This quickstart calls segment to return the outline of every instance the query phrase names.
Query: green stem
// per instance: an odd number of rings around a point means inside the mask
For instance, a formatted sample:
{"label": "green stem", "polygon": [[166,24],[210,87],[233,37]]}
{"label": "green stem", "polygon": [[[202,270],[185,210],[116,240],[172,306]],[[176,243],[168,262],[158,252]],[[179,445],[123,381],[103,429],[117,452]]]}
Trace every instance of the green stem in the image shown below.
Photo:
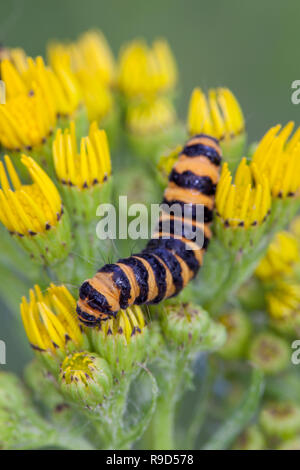
{"label": "green stem", "polygon": [[169,395],[158,398],[157,405],[153,423],[155,431],[154,435],[153,446],[154,450],[170,450],[175,449],[174,438],[174,425],[175,409],[174,402]]}
{"label": "green stem", "polygon": [[200,392],[201,394],[198,398],[198,402],[193,412],[193,417],[191,422],[186,432],[186,436],[183,440],[185,444],[184,443],[183,449],[194,449],[195,447],[196,440],[200,432],[206,416],[207,411],[211,388],[215,377],[216,369],[213,364],[209,363],[212,361],[207,360],[207,365],[206,363],[207,370],[204,377],[202,379],[202,389]]}
{"label": "green stem", "polygon": [[248,423],[256,411],[258,407],[263,390],[264,377],[261,371],[255,368],[252,373],[251,381],[249,389],[246,394],[242,403],[238,407],[231,417],[226,421],[206,444],[202,449],[209,450],[223,450],[228,448],[233,443],[234,439],[238,436]]}
{"label": "green stem", "polygon": [[152,426],[153,432],[153,450],[170,450],[175,449],[175,416],[176,406],[179,400],[190,383],[191,369],[191,361],[186,352],[178,349],[173,349],[166,352],[164,360],[164,366],[161,373],[159,373],[157,378],[160,390],[160,394],[158,398]]}

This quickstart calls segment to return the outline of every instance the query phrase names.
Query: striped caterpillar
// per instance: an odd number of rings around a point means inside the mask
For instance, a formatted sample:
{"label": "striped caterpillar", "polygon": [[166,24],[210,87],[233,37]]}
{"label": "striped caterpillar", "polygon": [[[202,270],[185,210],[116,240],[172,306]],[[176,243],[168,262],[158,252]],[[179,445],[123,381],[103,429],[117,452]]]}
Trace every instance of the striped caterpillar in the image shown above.
{"label": "striped caterpillar", "polygon": [[[124,309],[133,304],[156,304],[163,300],[177,295],[197,273],[203,261],[203,255],[211,237],[211,232],[209,226],[213,216],[214,199],[221,161],[221,151],[217,139],[204,134],[200,134],[193,137],[187,142],[172,170],[169,177],[169,183],[164,193],[163,206],[169,207],[173,204],[178,204],[185,208],[185,220],[176,218],[170,211],[161,213],[158,226],[153,236],[143,251],[130,257],[118,260],[115,264],[107,264],[98,271],[93,278],[85,281],[80,288],[77,309],[77,313],[81,322],[87,326],[94,326],[114,316],[120,309]],[[186,217],[193,232],[201,231],[204,242],[200,247],[194,239],[184,237],[187,223]],[[204,205],[204,223],[199,223],[196,219],[197,205]],[[174,230],[175,222],[183,224],[183,236],[179,238]],[[169,222],[169,233],[163,231],[163,222],[167,217]]]}

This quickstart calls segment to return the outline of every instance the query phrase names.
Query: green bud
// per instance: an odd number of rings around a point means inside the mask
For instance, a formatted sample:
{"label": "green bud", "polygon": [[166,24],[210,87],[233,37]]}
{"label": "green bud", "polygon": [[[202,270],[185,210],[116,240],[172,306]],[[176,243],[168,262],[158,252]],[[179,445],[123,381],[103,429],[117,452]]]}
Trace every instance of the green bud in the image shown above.
{"label": "green bud", "polygon": [[180,348],[185,348],[193,354],[201,350],[217,349],[225,340],[225,330],[223,326],[218,324],[211,320],[207,312],[200,307],[187,303],[168,305],[163,311],[162,320],[162,330],[167,340],[172,344]]}
{"label": "green bud", "polygon": [[228,314],[224,315],[219,319],[221,324],[225,326],[227,334],[227,338],[225,343],[223,347],[219,350],[219,354],[223,357],[227,359],[233,359],[241,357],[243,355],[248,340],[251,332],[251,324],[246,314],[241,311],[236,310]]}
{"label": "green bud", "polygon": [[300,406],[291,402],[280,402],[278,403],[271,403],[265,407],[263,409],[260,414],[260,423],[263,429],[268,436],[273,437],[281,438],[285,439],[294,437],[300,430]]}
{"label": "green bud", "polygon": [[204,334],[203,340],[201,344],[200,350],[203,351],[209,350],[210,351],[216,351],[223,347],[225,342],[226,342],[226,331],[225,327],[221,324],[217,322],[213,321],[211,321],[207,332],[205,336]]}
{"label": "green bud", "polygon": [[78,404],[92,407],[101,404],[106,397],[110,394],[112,385],[112,377],[109,365],[104,359],[95,354],[87,352],[80,352],[66,357],[61,366],[59,380],[62,393],[72,401]]}
{"label": "green bud", "polygon": [[250,346],[249,353],[249,359],[266,374],[275,374],[283,370],[288,366],[290,359],[290,349],[288,343],[283,339],[272,333],[266,332],[262,332],[255,337]]}
{"label": "green bud", "polygon": [[200,347],[201,343],[209,328],[210,324],[210,319],[208,313],[200,307],[185,303],[166,306],[163,311],[162,318],[162,330],[167,339],[174,345],[181,348],[187,348],[192,351],[196,350]]}
{"label": "green bud", "polygon": [[266,443],[263,435],[257,426],[253,425],[244,431],[238,438],[233,446],[233,450],[261,450],[265,449]]}

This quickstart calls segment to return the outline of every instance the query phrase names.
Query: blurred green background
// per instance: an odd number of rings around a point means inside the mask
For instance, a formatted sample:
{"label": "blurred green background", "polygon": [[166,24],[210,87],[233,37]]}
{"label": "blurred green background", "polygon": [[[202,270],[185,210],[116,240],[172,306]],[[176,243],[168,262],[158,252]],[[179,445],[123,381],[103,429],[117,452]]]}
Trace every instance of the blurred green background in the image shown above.
{"label": "blurred green background", "polygon": [[[12,0],[8,1],[0,0],[0,42],[8,46],[22,46],[29,55],[45,54],[45,45],[49,39],[75,38],[80,33],[88,28],[95,27],[102,29],[116,55],[122,42],[138,36],[151,40],[162,35],[167,38],[177,59],[180,76],[180,93],[178,103],[180,115],[184,118],[190,93],[195,84],[205,88],[222,85],[227,86],[236,94],[243,108],[250,140],[259,139],[270,125],[292,119],[299,125],[300,107],[291,103],[291,82],[300,78],[300,60],[298,52],[300,0],[254,0],[250,1],[232,0],[185,0],[154,0],[150,2],[141,0],[50,0]],[[0,368],[19,370],[26,358],[22,345],[23,332],[16,331],[15,324],[1,307],[0,339],[5,340],[7,345],[7,365]]]}

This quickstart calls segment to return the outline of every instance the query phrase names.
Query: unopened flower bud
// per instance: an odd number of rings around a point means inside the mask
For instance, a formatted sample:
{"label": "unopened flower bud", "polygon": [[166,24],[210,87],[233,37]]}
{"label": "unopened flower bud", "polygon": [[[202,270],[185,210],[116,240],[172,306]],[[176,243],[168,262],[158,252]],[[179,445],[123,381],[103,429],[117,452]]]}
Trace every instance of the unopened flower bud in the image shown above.
{"label": "unopened flower bud", "polygon": [[266,374],[275,374],[285,369],[289,363],[290,359],[290,350],[289,346],[285,340],[274,334],[269,332],[262,332],[255,337],[250,346],[249,353],[249,359]]}
{"label": "unopened flower bud", "polygon": [[219,88],[209,90],[207,98],[200,88],[195,88],[191,96],[188,113],[188,130],[190,135],[204,133],[216,137],[220,142],[224,155],[233,170],[244,151],[246,140],[245,124],[243,114],[240,106],[237,100],[231,91],[226,88]]}
{"label": "unopened flower bud", "polygon": [[245,430],[237,439],[233,447],[233,450],[264,450],[266,443],[263,435],[257,426],[254,425]]}
{"label": "unopened flower bud", "polygon": [[186,303],[176,305],[170,305],[164,309],[162,320],[162,330],[168,340],[178,347],[188,349],[191,353],[195,353],[201,350],[206,350],[217,349],[222,345],[225,340],[225,330],[223,326],[216,323],[210,318],[207,312],[198,306]]}
{"label": "unopened flower bud", "polygon": [[168,340],[175,345],[183,348],[186,347],[192,350],[200,346],[202,340],[209,328],[211,321],[207,312],[201,308],[187,303],[171,305],[164,308],[162,319],[162,330]]}
{"label": "unopened flower bud", "polygon": [[59,380],[63,394],[75,403],[86,406],[95,406],[102,403],[103,401],[110,393],[112,385],[112,377],[109,365],[105,360],[96,354],[87,352],[80,352],[66,357],[61,366]]}
{"label": "unopened flower bud", "polygon": [[287,439],[295,436],[300,430],[300,407],[296,404],[289,402],[281,402],[277,403],[271,403],[266,406],[261,412],[260,417],[260,423],[263,429],[268,436]]}

